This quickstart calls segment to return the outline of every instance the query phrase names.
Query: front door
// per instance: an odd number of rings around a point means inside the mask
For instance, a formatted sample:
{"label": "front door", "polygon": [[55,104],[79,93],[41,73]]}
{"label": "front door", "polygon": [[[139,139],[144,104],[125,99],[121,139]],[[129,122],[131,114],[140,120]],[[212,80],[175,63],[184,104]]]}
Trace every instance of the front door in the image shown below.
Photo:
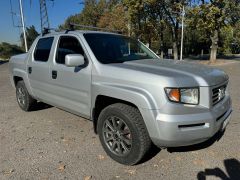
{"label": "front door", "polygon": [[[51,79],[50,81],[52,89],[52,97],[55,105],[69,111],[80,115],[88,118],[90,117],[91,99],[91,62],[88,61],[80,42],[78,38],[79,37],[67,35],[59,36],[58,42],[58,46],[54,55],[52,63],[50,67]],[[65,66],[65,56],[68,54],[82,54],[85,58],[85,65],[78,67],[69,67]]]}

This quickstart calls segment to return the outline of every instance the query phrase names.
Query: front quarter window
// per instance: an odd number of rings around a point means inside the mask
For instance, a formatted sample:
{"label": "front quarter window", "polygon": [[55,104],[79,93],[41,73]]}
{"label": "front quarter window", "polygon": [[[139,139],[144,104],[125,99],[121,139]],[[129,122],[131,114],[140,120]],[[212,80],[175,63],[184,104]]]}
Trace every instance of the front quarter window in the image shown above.
{"label": "front quarter window", "polygon": [[84,36],[91,49],[95,55],[98,61],[99,61],[104,64],[115,63],[121,63],[127,61],[146,59],[157,59],[158,57],[147,48],[140,42],[131,38],[124,36],[111,34],[91,33],[86,33],[88,34],[84,34]]}

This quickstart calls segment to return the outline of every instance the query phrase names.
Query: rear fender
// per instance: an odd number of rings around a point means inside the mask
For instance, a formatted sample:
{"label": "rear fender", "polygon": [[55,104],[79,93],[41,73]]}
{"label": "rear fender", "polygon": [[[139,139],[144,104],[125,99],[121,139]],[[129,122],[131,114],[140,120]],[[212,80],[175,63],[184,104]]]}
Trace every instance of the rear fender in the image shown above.
{"label": "rear fender", "polygon": [[20,77],[22,78],[27,89],[29,94],[34,97],[34,95],[31,88],[28,77],[27,73],[23,70],[14,68],[13,71],[12,76],[13,74],[13,78],[12,80],[14,85],[14,77]]}

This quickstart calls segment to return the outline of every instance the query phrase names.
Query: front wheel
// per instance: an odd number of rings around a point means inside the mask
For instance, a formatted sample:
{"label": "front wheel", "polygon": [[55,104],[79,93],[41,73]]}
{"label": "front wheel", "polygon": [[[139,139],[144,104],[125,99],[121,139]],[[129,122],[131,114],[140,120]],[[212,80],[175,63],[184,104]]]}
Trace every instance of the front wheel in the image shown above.
{"label": "front wheel", "polygon": [[36,102],[36,100],[32,98],[30,94],[28,92],[23,81],[19,81],[16,86],[16,96],[18,104],[21,109],[25,111],[30,111],[33,107]]}
{"label": "front wheel", "polygon": [[103,147],[107,154],[113,159],[119,163],[129,165],[133,165],[139,162],[144,156],[147,152],[151,146],[151,140],[149,136],[145,125],[142,117],[138,109],[134,107],[125,104],[117,103],[107,107],[100,113],[98,121],[98,127],[97,125],[100,140]]}

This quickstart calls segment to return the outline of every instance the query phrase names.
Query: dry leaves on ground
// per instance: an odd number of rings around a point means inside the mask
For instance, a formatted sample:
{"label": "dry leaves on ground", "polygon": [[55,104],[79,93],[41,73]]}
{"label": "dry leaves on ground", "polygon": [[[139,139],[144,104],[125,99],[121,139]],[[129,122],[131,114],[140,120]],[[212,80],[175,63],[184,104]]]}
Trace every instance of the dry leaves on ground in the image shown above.
{"label": "dry leaves on ground", "polygon": [[85,175],[84,180],[89,180],[93,177],[91,176],[86,176]]}
{"label": "dry leaves on ground", "polygon": [[124,171],[128,173],[131,175],[137,174],[136,173],[136,169],[131,169]]}
{"label": "dry leaves on ground", "polygon": [[11,175],[15,170],[14,169],[10,169],[10,170],[3,171],[3,174],[6,175]]}
{"label": "dry leaves on ground", "polygon": [[102,155],[98,155],[98,159],[101,160],[105,159],[106,158]]}
{"label": "dry leaves on ground", "polygon": [[59,171],[64,171],[66,166],[64,164],[60,164],[58,168]]}

